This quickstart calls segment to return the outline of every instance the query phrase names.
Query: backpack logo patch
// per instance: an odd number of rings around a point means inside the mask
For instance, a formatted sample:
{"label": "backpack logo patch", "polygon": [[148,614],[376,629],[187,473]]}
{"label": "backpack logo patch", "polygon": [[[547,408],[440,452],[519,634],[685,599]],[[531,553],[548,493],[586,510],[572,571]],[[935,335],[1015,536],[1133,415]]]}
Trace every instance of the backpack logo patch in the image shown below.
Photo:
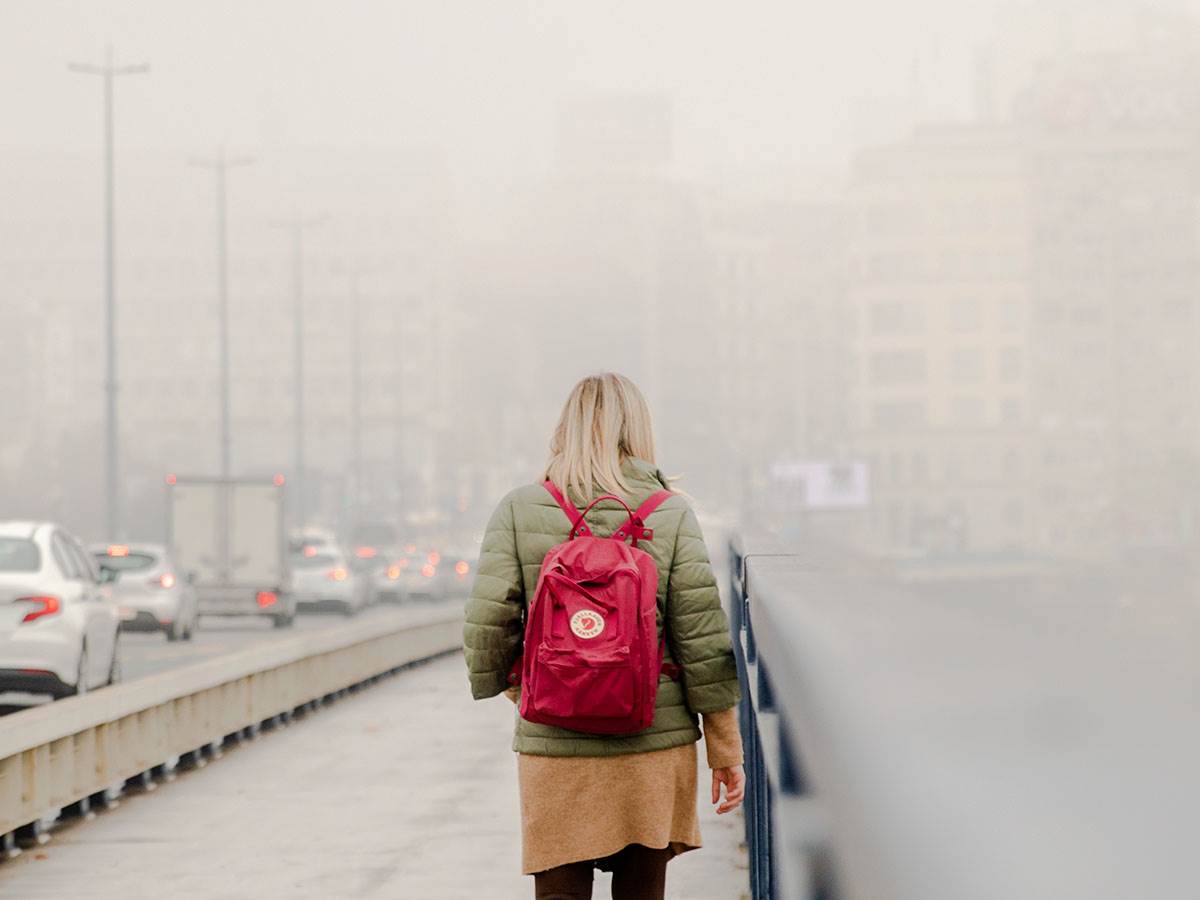
{"label": "backpack logo patch", "polygon": [[603,632],[605,625],[605,621],[601,615],[591,610],[579,610],[573,614],[570,620],[570,628],[577,637],[587,639],[595,638]]}

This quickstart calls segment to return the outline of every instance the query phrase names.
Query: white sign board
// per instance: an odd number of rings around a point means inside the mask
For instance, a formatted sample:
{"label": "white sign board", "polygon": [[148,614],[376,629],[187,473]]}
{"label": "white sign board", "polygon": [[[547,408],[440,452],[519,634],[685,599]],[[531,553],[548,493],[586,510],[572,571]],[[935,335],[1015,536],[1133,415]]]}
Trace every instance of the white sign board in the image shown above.
{"label": "white sign board", "polygon": [[799,462],[780,462],[772,465],[770,475],[772,482],[784,489],[799,489],[802,493],[801,507],[812,510],[839,509],[862,509],[869,506],[869,480],[867,464],[863,462],[831,462],[803,461]]}

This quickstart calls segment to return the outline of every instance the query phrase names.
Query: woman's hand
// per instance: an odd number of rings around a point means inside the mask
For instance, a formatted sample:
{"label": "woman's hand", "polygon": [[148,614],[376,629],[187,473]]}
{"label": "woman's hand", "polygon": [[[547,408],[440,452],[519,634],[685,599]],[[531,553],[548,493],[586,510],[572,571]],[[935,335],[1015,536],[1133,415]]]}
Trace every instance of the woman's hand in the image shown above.
{"label": "woman's hand", "polygon": [[[721,815],[735,810],[741,805],[744,796],[745,784],[745,773],[742,765],[736,765],[712,770],[712,804],[718,804],[716,812]],[[725,800],[721,802],[721,784],[725,784]]]}

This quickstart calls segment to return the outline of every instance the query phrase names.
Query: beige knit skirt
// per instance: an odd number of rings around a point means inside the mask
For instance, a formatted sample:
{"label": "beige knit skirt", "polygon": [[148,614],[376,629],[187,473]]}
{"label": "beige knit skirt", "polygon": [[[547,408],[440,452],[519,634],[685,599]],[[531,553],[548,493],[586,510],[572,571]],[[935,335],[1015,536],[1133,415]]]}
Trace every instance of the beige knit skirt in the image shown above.
{"label": "beige knit skirt", "polygon": [[518,762],[523,844],[523,873],[532,874],[572,862],[603,859],[633,842],[652,848],[672,848],[676,854],[702,846],[697,814],[697,745],[690,744],[665,750],[608,757],[554,757],[519,754]]}

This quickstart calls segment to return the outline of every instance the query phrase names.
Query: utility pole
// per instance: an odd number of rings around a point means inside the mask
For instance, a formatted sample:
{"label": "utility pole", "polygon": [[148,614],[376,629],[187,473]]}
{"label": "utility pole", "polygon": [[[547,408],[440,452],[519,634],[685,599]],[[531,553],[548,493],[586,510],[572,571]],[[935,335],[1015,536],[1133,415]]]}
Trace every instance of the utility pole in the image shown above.
{"label": "utility pole", "polygon": [[352,423],[351,427],[352,441],[352,471],[354,486],[353,502],[355,522],[361,521],[362,515],[363,491],[362,423],[361,412],[361,301],[358,276],[354,275],[352,281],[350,320],[351,404]]}
{"label": "utility pole", "polygon": [[404,308],[398,303],[393,305],[395,337],[393,344],[399,349],[393,355],[395,368],[392,380],[394,399],[393,465],[395,470],[396,522],[403,526],[406,514],[405,505],[408,499],[405,474],[406,458],[404,441],[405,437],[405,426],[404,422],[405,402],[404,369],[407,345],[402,338],[406,321]]}
{"label": "utility pole", "polygon": [[218,297],[220,422],[219,426],[220,476],[223,481],[231,478],[231,417],[228,284],[227,227],[227,197],[226,186],[228,169],[251,165],[253,161],[250,157],[228,157],[223,144],[215,157],[208,159],[192,159],[190,165],[211,170],[215,173],[216,191],[216,224]]}
{"label": "utility pole", "polygon": [[326,222],[327,216],[304,217],[297,212],[290,220],[273,223],[278,227],[286,229],[290,233],[292,248],[294,340],[294,434],[295,474],[293,478],[297,528],[303,529],[307,517],[306,500],[307,480],[305,476],[304,332],[303,275],[304,229]]}
{"label": "utility pole", "polygon": [[106,526],[109,539],[123,538],[120,479],[117,352],[116,343],[114,189],[114,150],[113,83],[116,76],[149,72],[149,65],[114,66],[112,46],[108,45],[103,65],[70,63],[68,67],[71,72],[101,76],[104,121],[105,223],[105,372],[104,388],[106,400]]}

